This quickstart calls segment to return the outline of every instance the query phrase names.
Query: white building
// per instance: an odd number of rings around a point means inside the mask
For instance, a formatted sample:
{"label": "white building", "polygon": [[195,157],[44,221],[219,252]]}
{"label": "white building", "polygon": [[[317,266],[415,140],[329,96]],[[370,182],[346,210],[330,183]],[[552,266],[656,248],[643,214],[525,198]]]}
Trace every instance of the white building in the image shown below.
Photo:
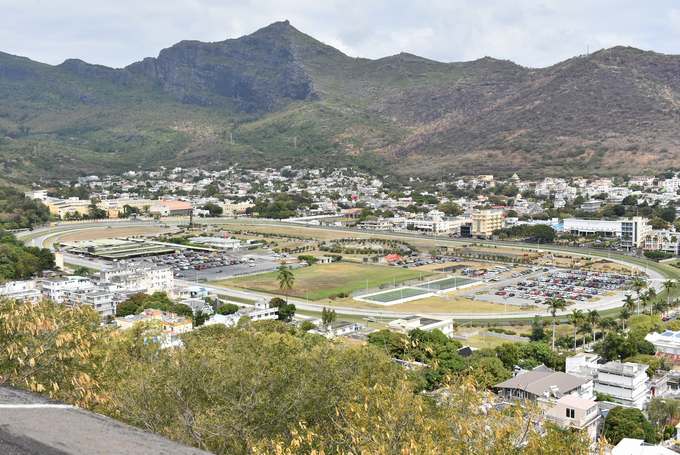
{"label": "white building", "polygon": [[453,333],[453,319],[436,319],[432,317],[414,315],[399,319],[395,319],[387,325],[392,329],[407,333],[408,332],[415,329],[419,329],[425,331],[439,330],[446,335],[450,337]]}
{"label": "white building", "polygon": [[71,291],[67,291],[64,298],[64,304],[75,306],[81,306],[83,305],[92,307],[102,318],[115,316],[116,306],[114,299],[114,294],[103,289],[92,288],[94,289]]}
{"label": "white building", "polygon": [[102,283],[109,283],[117,285],[121,291],[142,292],[149,294],[156,292],[171,292],[174,288],[174,275],[171,267],[161,267],[137,265],[131,266],[118,264],[115,268],[100,271],[100,279]]}
{"label": "white building", "polygon": [[596,377],[600,358],[598,355],[590,353],[579,353],[573,356],[566,357],[565,362],[565,372],[573,375],[592,378]]}
{"label": "white building", "polygon": [[662,333],[658,333],[656,332],[648,334],[645,338],[645,340],[653,344],[656,350],[656,357],[662,357],[674,364],[680,364],[680,331],[673,331],[667,330]]}
{"label": "white building", "polygon": [[634,247],[639,248],[644,245],[644,239],[651,230],[647,219],[642,217],[634,217],[630,218],[622,218],[618,220],[594,220],[571,218],[564,219],[564,232],[579,236],[599,235],[605,237],[619,238],[623,247],[629,248]]}
{"label": "white building", "polygon": [[11,300],[36,302],[40,300],[42,296],[40,291],[37,287],[36,280],[29,280],[25,281],[11,281],[0,285],[0,298],[3,298]]}
{"label": "white building", "polygon": [[226,250],[238,250],[241,246],[241,240],[235,238],[221,237],[206,237],[201,236],[197,237],[192,237],[188,239],[193,243]]}
{"label": "white building", "polygon": [[558,399],[551,408],[546,411],[545,415],[547,419],[561,427],[584,431],[587,433],[592,442],[596,442],[599,431],[599,426],[602,420],[597,402],[569,394]]}
{"label": "white building", "polygon": [[71,276],[67,277],[50,278],[39,281],[38,285],[44,297],[57,303],[64,303],[68,293],[79,291],[86,291],[93,290],[97,287],[89,278],[77,276]]}
{"label": "white building", "polygon": [[642,409],[648,398],[649,392],[649,380],[646,372],[648,365],[629,362],[611,361],[603,365],[599,366],[594,384],[594,388],[595,392],[611,396],[615,402]]}
{"label": "white building", "polygon": [[266,301],[257,301],[253,307],[242,308],[236,313],[228,315],[214,314],[210,319],[205,322],[205,325],[221,324],[230,327],[236,326],[242,317],[248,317],[251,321],[274,320],[278,320],[278,309],[275,307],[270,307]]}

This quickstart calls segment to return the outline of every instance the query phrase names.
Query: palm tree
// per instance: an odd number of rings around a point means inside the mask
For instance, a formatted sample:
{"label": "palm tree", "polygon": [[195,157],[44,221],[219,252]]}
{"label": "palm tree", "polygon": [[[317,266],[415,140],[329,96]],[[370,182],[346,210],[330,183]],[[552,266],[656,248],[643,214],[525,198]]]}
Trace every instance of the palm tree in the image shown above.
{"label": "palm tree", "polygon": [[637,311],[638,316],[640,313],[640,306],[639,306],[641,294],[641,290],[647,286],[647,282],[642,278],[641,277],[638,277],[634,278],[631,284],[637,295],[638,304]]}
{"label": "palm tree", "polygon": [[575,308],[570,316],[570,320],[574,327],[574,352],[577,348],[577,332],[579,324],[584,320],[584,315],[583,311],[576,309]]}
{"label": "palm tree", "polygon": [[555,331],[556,315],[557,311],[562,310],[566,307],[566,301],[561,298],[549,298],[546,302],[552,316],[552,349],[555,350]]}
{"label": "palm tree", "polygon": [[277,280],[278,280],[280,289],[284,294],[286,298],[286,302],[287,304],[288,291],[293,288],[294,283],[295,279],[294,275],[292,271],[287,265],[281,264],[278,268]]}
{"label": "palm tree", "polygon": [[586,335],[590,333],[591,331],[591,326],[589,322],[588,323],[587,318],[584,318],[584,320],[581,324],[578,329],[578,333],[583,335],[583,341],[582,346],[585,346],[586,342]]}
{"label": "palm tree", "polygon": [[651,286],[643,296],[643,312],[645,312],[648,305],[650,306],[650,314],[652,314],[653,305],[655,300],[657,296],[656,292]]}
{"label": "palm tree", "polygon": [[599,313],[595,310],[590,310],[587,314],[587,319],[590,325],[591,325],[592,333],[592,338],[593,344],[596,340],[596,335],[595,329],[596,331],[596,326],[598,323],[600,319],[600,317]]}
{"label": "palm tree", "polygon": [[635,302],[633,298],[630,294],[626,294],[623,307],[629,311],[632,312],[635,306]]}
{"label": "palm tree", "polygon": [[630,318],[632,314],[632,310],[625,305],[624,305],[621,310],[619,316],[622,322],[622,330],[625,331],[625,327],[626,321]]}
{"label": "palm tree", "polygon": [[607,317],[600,320],[599,325],[603,332],[603,339],[606,332],[607,334],[609,330],[616,328],[618,324],[617,323],[615,319],[611,317]]}
{"label": "palm tree", "polygon": [[667,309],[667,304],[661,300],[657,300],[652,306],[651,308],[652,310],[652,314],[658,313],[663,316],[663,315]]}
{"label": "palm tree", "polygon": [[671,299],[671,290],[676,287],[676,282],[672,280],[666,280],[663,284],[663,286],[667,295],[666,294],[667,299],[666,304],[668,308],[670,308],[671,302],[670,297]]}

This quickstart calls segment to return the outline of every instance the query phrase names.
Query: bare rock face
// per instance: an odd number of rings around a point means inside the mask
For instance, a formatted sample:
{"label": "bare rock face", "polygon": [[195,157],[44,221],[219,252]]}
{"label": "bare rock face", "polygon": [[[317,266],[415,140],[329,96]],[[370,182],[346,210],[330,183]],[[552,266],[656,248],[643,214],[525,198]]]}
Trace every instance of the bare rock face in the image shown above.
{"label": "bare rock face", "polygon": [[269,112],[282,107],[289,101],[315,100],[312,78],[306,73],[295,53],[291,35],[299,33],[287,23],[276,23],[247,37],[215,43],[205,43],[194,41],[184,41],[162,51],[157,59],[147,58],[126,68],[129,72],[142,74],[155,80],[163,90],[184,103],[211,106],[228,105],[249,113]]}

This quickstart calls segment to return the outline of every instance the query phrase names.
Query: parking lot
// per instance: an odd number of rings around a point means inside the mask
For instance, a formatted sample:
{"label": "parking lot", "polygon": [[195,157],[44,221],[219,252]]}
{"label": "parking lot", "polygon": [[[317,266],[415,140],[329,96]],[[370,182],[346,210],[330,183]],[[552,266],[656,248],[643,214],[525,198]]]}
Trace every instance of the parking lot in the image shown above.
{"label": "parking lot", "polygon": [[545,269],[540,273],[536,273],[531,276],[508,283],[504,283],[499,287],[494,287],[485,295],[478,296],[482,299],[499,303],[522,306],[539,305],[551,298],[561,298],[569,302],[587,302],[609,294],[622,291],[628,284],[631,277],[619,274],[576,270],[556,269]]}
{"label": "parking lot", "polygon": [[273,256],[260,254],[251,254],[235,252],[228,252],[200,251],[187,249],[182,252],[143,258],[134,261],[148,263],[158,266],[168,266],[172,267],[176,278],[201,281],[208,281],[248,274],[274,270],[278,265],[277,259]]}

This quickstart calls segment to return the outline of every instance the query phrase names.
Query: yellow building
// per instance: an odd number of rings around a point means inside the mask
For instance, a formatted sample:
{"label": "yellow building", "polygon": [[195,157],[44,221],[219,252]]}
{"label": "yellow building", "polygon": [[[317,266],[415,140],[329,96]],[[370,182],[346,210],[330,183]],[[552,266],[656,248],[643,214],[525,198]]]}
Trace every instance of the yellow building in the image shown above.
{"label": "yellow building", "polygon": [[494,231],[498,229],[502,229],[504,225],[503,211],[499,209],[485,209],[481,210],[475,210],[472,215],[472,235],[476,237],[483,237],[487,238],[492,236]]}
{"label": "yellow building", "polygon": [[73,214],[77,213],[81,215],[84,215],[88,213],[91,202],[88,200],[81,200],[77,198],[70,198],[68,199],[55,199],[46,201],[45,204],[48,208],[51,214],[63,219],[68,214]]}

